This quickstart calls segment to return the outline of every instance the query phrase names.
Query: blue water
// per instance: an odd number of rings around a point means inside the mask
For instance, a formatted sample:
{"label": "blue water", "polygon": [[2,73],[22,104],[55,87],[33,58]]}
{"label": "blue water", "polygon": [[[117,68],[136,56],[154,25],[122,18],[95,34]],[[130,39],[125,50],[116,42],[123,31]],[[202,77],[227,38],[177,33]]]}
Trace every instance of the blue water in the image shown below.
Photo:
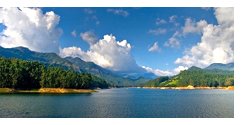
{"label": "blue water", "polygon": [[58,117],[89,118],[87,117],[96,118],[102,117],[105,118],[128,118],[132,117],[137,118],[185,118],[195,118],[202,117],[213,118],[234,117],[234,95],[233,91],[223,90],[167,90],[149,89],[127,88],[121,88],[117,89],[98,90],[100,91],[92,94],[73,94],[53,95],[31,94],[0,94],[0,117],[33,117],[54,118]]}

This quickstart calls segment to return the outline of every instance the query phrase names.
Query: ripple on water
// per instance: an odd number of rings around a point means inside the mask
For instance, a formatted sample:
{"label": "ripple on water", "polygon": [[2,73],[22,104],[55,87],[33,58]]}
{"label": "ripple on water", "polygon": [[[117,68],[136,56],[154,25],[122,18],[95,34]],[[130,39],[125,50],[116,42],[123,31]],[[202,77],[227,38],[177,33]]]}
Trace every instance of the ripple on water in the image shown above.
{"label": "ripple on water", "polygon": [[178,117],[182,118],[189,117],[209,117],[213,118],[218,117],[234,117],[234,104],[233,91],[219,90],[158,90],[153,89],[121,88],[119,89],[108,89],[99,91],[90,95],[80,95],[76,94],[62,95],[32,95],[22,94],[0,95],[0,117],[70,117],[92,117],[90,118],[107,117],[127,118],[131,117],[144,118],[150,117],[155,118],[173,118]]}

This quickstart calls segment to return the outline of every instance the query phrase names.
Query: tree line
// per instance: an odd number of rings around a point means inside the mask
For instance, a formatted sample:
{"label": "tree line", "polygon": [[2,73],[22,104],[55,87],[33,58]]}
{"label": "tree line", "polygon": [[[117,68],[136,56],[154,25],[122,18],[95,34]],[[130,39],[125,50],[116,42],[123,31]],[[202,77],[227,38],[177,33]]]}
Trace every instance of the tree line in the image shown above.
{"label": "tree line", "polygon": [[215,69],[211,70],[196,68],[193,67],[193,68],[187,70],[181,71],[178,75],[171,77],[160,77],[156,79],[148,81],[144,86],[153,87],[182,87],[186,86],[191,85],[195,87],[219,87],[234,86],[234,73],[233,71],[221,70]]}
{"label": "tree line", "polygon": [[196,70],[190,70],[182,71],[178,77],[179,81],[178,79],[177,85],[184,85],[201,86],[218,87],[218,86],[222,87],[227,86],[233,86],[234,84],[234,73],[233,71],[217,70],[219,69],[212,70],[208,70],[198,69]]}
{"label": "tree line", "polygon": [[51,88],[70,88],[83,89],[104,88],[108,88],[109,84],[104,80],[96,76],[89,74],[76,72],[72,70],[64,70],[63,68],[51,66],[47,66],[38,62],[30,61],[26,61],[18,59],[9,59],[1,58],[0,56],[0,87],[3,88],[25,89]]}

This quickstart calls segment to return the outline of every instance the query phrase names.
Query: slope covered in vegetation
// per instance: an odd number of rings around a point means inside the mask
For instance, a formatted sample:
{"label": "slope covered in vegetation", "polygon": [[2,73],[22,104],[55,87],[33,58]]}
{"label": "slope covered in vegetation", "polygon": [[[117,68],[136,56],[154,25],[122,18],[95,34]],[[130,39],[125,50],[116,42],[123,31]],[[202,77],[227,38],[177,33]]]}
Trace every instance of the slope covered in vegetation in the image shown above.
{"label": "slope covered in vegetation", "polygon": [[234,84],[234,72],[229,70],[213,69],[203,69],[196,67],[193,66],[187,70],[181,72],[177,75],[170,78],[166,77],[160,77],[154,80],[149,81],[143,86],[152,87],[179,87],[188,86],[190,85],[196,87],[218,87],[233,86]]}
{"label": "slope covered in vegetation", "polygon": [[0,88],[5,88],[24,89],[28,89],[49,88],[69,88],[84,89],[103,88],[107,88],[109,85],[106,81],[96,76],[90,74],[84,73],[79,73],[72,70],[68,70],[58,67],[47,66],[38,62],[20,60],[18,59],[10,59],[0,58]]}

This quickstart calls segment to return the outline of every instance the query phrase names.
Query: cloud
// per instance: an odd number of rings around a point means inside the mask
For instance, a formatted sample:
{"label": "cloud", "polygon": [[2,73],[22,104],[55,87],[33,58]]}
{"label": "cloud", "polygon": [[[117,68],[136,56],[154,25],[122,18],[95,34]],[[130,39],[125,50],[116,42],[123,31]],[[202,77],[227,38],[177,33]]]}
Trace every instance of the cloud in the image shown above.
{"label": "cloud", "polygon": [[147,32],[154,35],[161,35],[166,33],[168,31],[166,29],[158,28],[156,29],[151,29]]}
{"label": "cloud", "polygon": [[107,9],[107,12],[114,13],[112,14],[119,15],[125,17],[127,17],[129,15],[128,11],[126,11],[122,9]]}
{"label": "cloud", "polygon": [[76,30],[73,30],[71,33],[71,34],[73,37],[77,37],[77,33]]}
{"label": "cloud", "polygon": [[169,40],[165,42],[164,46],[169,47],[176,48],[180,47],[180,42],[178,38],[179,36],[180,38],[180,33],[177,31],[176,31],[171,38],[167,39]]}
{"label": "cloud", "polygon": [[173,70],[173,74],[177,74],[180,73],[180,72],[188,69],[188,67],[183,66],[179,66]]}
{"label": "cloud", "polygon": [[185,24],[182,28],[181,30],[175,32],[172,36],[172,37],[169,38],[164,44],[164,46],[169,47],[176,48],[180,47],[180,37],[182,37],[188,34],[195,34],[193,33],[201,34],[203,31],[204,27],[206,27],[208,25],[206,21],[205,20],[201,20],[198,22],[193,21],[191,18],[186,18],[185,23]]}
{"label": "cloud", "polygon": [[172,22],[176,22],[177,16],[175,15],[173,15],[169,17],[169,22],[174,23]]}
{"label": "cloud", "polygon": [[63,48],[60,55],[63,57],[70,56],[79,57],[85,61],[90,61],[96,63],[96,64],[109,69],[116,71],[122,71],[135,72],[144,71],[142,68],[137,65],[135,59],[132,57],[131,52],[131,45],[125,40],[121,41],[117,41],[115,36],[111,35],[104,35],[104,38],[93,44],[90,44],[90,48],[86,51],[82,51],[81,48],[75,47],[73,47]]}
{"label": "cloud", "polygon": [[60,56],[65,57],[69,56],[73,57],[77,57],[82,56],[80,57],[86,58],[87,55],[86,54],[83,50],[82,52],[82,49],[74,46],[72,47],[70,47],[61,49],[60,54]]}
{"label": "cloud", "polygon": [[161,50],[158,45],[158,42],[156,42],[147,50],[150,52],[160,52]]}
{"label": "cloud", "polygon": [[157,18],[156,21],[156,25],[161,25],[167,23],[164,19]]}
{"label": "cloud", "polygon": [[169,17],[169,23],[173,23],[176,27],[177,26],[180,24],[176,21],[178,17],[175,15],[173,15]]}
{"label": "cloud", "polygon": [[38,8],[0,8],[0,23],[6,27],[0,34],[0,46],[2,46],[6,48],[10,48],[20,46],[26,47],[32,50],[40,52],[54,52],[58,53],[59,51],[59,39],[62,33],[61,29],[57,27],[58,23],[59,23],[60,17],[53,12],[52,11],[44,13]]}
{"label": "cloud", "polygon": [[148,72],[155,74],[157,76],[172,76],[173,74],[173,73],[167,70],[153,69],[149,67],[145,66],[142,66],[142,68],[146,70]]}
{"label": "cloud", "polygon": [[97,26],[98,24],[99,26],[100,22],[97,16],[95,15],[96,11],[94,9],[88,8],[84,8],[83,10],[85,14],[89,14],[88,15],[87,19],[86,17],[87,21],[94,21]]}
{"label": "cloud", "polygon": [[98,25],[100,24],[100,22],[97,16],[95,15],[93,15],[89,18],[94,21],[95,21],[95,24]]}
{"label": "cloud", "polygon": [[[217,25],[209,24],[204,25],[201,30],[202,34],[201,40],[195,45],[193,47],[186,51],[184,56],[180,58],[176,59],[175,63],[177,64],[181,64],[187,66],[191,66],[193,65],[201,67],[205,67],[211,64],[212,63],[229,63],[234,61],[234,25],[233,8],[216,8],[214,9],[216,18],[218,23]],[[198,27],[198,24],[195,24],[196,27]]]}
{"label": "cloud", "polygon": [[171,76],[176,75],[180,73],[180,71],[187,70],[188,68],[189,67],[179,66],[176,68],[172,70],[167,70],[153,69],[149,67],[145,66],[142,66],[142,68],[146,70],[146,71],[154,74],[158,76]]}
{"label": "cloud", "polygon": [[185,24],[183,28],[183,33],[184,35],[190,33],[202,33],[205,26],[206,27],[208,25],[206,21],[205,20],[201,20],[198,22],[197,23],[190,18],[188,18],[185,20]]}
{"label": "cloud", "polygon": [[202,7],[200,8],[207,11],[211,9],[211,7]]}
{"label": "cloud", "polygon": [[87,32],[80,33],[80,35],[81,39],[85,41],[89,44],[92,45],[96,43],[97,42],[98,42],[96,35],[92,32],[91,31],[87,31]]}
{"label": "cloud", "polygon": [[233,8],[231,7],[228,8],[227,6],[226,8],[224,7],[222,8],[215,8],[215,15],[217,19],[219,25],[222,25],[222,27],[227,28],[233,28],[234,22],[234,15]]}
{"label": "cloud", "polygon": [[88,8],[84,8],[83,11],[87,14],[94,14],[96,12],[92,9]]}

